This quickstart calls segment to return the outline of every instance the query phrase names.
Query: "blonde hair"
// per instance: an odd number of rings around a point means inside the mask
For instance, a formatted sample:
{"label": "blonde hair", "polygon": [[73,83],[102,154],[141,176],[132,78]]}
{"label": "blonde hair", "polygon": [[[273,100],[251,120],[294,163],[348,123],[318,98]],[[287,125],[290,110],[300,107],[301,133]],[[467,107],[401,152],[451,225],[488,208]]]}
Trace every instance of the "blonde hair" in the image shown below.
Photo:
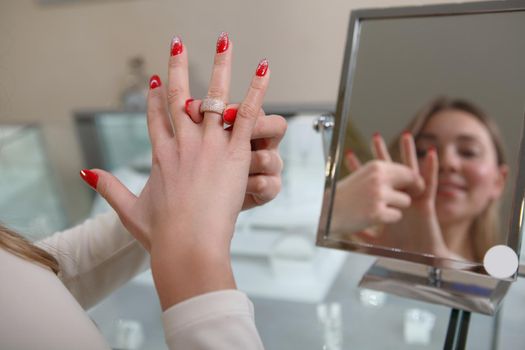
{"label": "blonde hair", "polygon": [[[465,112],[476,118],[488,131],[496,153],[497,166],[506,164],[504,145],[502,139],[500,131],[495,122],[491,119],[478,107],[466,100],[462,99],[455,99],[444,97],[438,97],[419,110],[407,127],[405,131],[411,132],[416,140],[430,119],[439,112],[446,110],[456,110]],[[475,218],[470,228],[469,236],[477,238],[472,240],[472,247],[476,261],[482,261],[485,253],[489,248],[502,242],[504,237],[502,237],[500,212],[501,199],[497,199],[490,202],[488,206]],[[394,157],[399,159],[399,140],[401,136],[400,134],[392,143],[390,148]]]}
{"label": "blonde hair", "polygon": [[28,261],[39,264],[51,269],[57,275],[59,271],[59,266],[58,262],[53,255],[31,243],[29,240],[9,229],[1,225],[0,226],[0,247],[13,254]]}

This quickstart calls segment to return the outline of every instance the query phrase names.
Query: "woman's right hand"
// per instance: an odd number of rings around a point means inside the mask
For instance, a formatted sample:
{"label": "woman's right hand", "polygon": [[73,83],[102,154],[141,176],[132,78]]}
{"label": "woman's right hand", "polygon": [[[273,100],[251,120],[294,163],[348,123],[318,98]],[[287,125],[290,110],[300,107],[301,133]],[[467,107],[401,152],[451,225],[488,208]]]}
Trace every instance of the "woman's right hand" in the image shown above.
{"label": "woman's right hand", "polygon": [[[235,288],[230,259],[230,244],[236,220],[244,202],[249,177],[252,148],[251,141],[258,116],[269,81],[270,73],[266,59],[260,62],[253,77],[245,98],[239,106],[236,119],[231,131],[224,130],[222,116],[214,112],[205,112],[203,123],[195,123],[185,111],[185,102],[190,99],[187,50],[178,39],[177,50],[173,50],[169,65],[167,90],[157,76],[151,77],[147,116],[149,134],[152,146],[152,167],[149,179],[139,196],[135,196],[112,175],[101,170],[94,169],[88,172],[98,177],[98,182],[91,183],[116,211],[125,226],[151,253],[151,264],[153,276],[163,310],[195,295],[218,290]],[[220,36],[214,61],[208,93],[210,98],[228,102],[229,95],[232,53],[232,44],[227,37]],[[226,39],[226,45],[219,46],[219,41]]]}

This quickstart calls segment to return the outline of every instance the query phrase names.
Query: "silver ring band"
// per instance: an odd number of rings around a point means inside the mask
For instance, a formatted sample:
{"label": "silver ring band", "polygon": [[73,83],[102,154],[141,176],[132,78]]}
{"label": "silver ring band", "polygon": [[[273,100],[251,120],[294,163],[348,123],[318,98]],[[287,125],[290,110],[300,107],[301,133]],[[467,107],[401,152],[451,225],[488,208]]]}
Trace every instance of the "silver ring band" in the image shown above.
{"label": "silver ring band", "polygon": [[220,115],[222,115],[226,107],[226,104],[222,101],[217,99],[206,97],[205,100],[204,98],[200,107],[200,111],[201,113],[210,112],[216,113]]}

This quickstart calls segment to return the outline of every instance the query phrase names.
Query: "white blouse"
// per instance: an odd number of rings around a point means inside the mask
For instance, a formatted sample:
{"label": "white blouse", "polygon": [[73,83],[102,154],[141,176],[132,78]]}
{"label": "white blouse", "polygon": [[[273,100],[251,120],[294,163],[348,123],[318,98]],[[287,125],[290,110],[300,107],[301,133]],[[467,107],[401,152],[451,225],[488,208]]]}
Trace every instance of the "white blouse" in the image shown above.
{"label": "white blouse", "polygon": [[[108,344],[83,309],[91,307],[149,266],[149,255],[124,228],[114,213],[110,211],[71,229],[57,233],[37,244],[53,254],[59,262],[61,271],[58,277],[48,269],[20,258],[4,250],[0,249],[0,307],[0,349],[55,349],[109,349]],[[164,312],[162,316],[167,345],[171,349],[264,349],[254,322],[253,305],[244,293],[236,290],[224,290],[196,296],[173,306]]]}

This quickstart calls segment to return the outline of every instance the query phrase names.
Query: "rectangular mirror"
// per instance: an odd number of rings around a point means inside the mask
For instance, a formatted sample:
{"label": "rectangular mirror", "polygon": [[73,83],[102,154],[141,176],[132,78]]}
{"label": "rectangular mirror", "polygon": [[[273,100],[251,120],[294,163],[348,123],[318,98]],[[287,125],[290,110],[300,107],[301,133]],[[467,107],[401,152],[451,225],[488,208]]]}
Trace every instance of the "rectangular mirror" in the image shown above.
{"label": "rectangular mirror", "polygon": [[[325,194],[317,241],[318,245],[415,262],[439,268],[447,268],[488,274],[483,265],[484,254],[494,245],[507,245],[519,256],[520,249],[524,176],[519,170],[525,167],[522,144],[525,100],[525,4],[521,1],[497,1],[491,2],[353,11],[351,15],[338,99],[334,130],[326,173]],[[387,154],[396,162],[410,164],[412,170],[418,168],[425,185],[415,180],[406,180],[391,163],[385,166]],[[354,225],[360,207],[376,217],[374,225],[363,227]],[[390,182],[396,191],[387,191],[385,186],[373,185],[363,180],[376,175],[382,184]],[[377,196],[383,196],[383,207],[375,212],[369,206]],[[413,136],[415,149],[411,148],[408,133]],[[399,196],[399,192],[408,192],[410,196]],[[374,154],[383,160],[374,162]]]}

